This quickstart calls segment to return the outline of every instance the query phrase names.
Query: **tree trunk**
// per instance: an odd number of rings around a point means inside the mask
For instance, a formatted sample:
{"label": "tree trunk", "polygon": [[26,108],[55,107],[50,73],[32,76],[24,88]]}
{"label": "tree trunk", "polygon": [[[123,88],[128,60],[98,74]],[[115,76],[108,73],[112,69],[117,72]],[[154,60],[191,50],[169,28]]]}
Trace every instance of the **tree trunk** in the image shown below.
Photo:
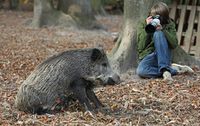
{"label": "tree trunk", "polygon": [[102,5],[102,0],[89,0],[91,1],[92,9],[94,13],[100,15],[104,15],[105,17],[106,13]]}
{"label": "tree trunk", "polygon": [[32,26],[36,27],[40,27],[46,25],[62,26],[67,27],[81,27],[90,29],[97,28],[103,28],[101,25],[96,22],[93,12],[92,12],[90,0],[58,0],[58,4],[56,9],[52,3],[52,0],[34,0],[34,15],[32,23]]}
{"label": "tree trunk", "polygon": [[147,15],[149,8],[153,5],[154,1],[153,2],[148,0],[139,0],[141,1],[135,0],[125,0],[124,3],[124,16],[123,29],[117,42],[112,50],[110,55],[109,56],[110,61],[113,67],[117,72],[121,73],[125,72],[131,68],[136,67],[137,65],[136,43],[136,29],[138,22],[138,21],[142,19],[144,15]]}
{"label": "tree trunk", "polygon": [[76,24],[72,18],[68,15],[67,15],[60,11],[57,11],[57,10],[53,8],[51,1],[52,0],[34,0],[34,15],[32,23],[33,28],[34,27],[39,27],[47,25],[47,26],[51,25],[49,26],[63,26],[67,27],[76,26]]}
{"label": "tree trunk", "polygon": [[10,9],[13,10],[17,10],[19,7],[19,0],[9,0]]}
{"label": "tree trunk", "polygon": [[93,21],[95,20],[94,15],[92,15],[90,4],[91,3],[86,0],[80,0],[82,1],[76,0],[69,0],[67,1],[63,0],[59,0],[58,7],[61,11],[56,10],[53,6],[51,0],[35,0],[34,3],[34,15],[33,19],[32,26],[36,27],[40,27],[46,25],[56,25],[69,27],[73,26],[77,26],[77,22],[80,25],[87,27],[94,25]]}
{"label": "tree trunk", "polygon": [[0,0],[0,9],[4,8],[3,7],[3,2],[4,1]]}
{"label": "tree trunk", "polygon": [[[113,68],[119,73],[123,73],[130,69],[132,69],[136,68],[137,64],[136,44],[136,28],[139,20],[144,19],[145,19],[145,14],[147,17],[148,12],[154,3],[155,3],[161,0],[139,0],[141,1],[135,0],[125,0],[124,3],[124,16],[123,29],[120,35],[119,36],[118,40],[111,52],[109,56],[109,58]],[[178,63],[186,64],[196,63],[195,65],[199,64],[196,60],[187,54],[186,54],[180,47],[173,51],[174,57],[173,62]],[[186,63],[185,59],[187,59],[187,63]],[[163,1],[166,2],[166,0],[162,0]],[[178,57],[180,58],[175,58]]]}
{"label": "tree trunk", "polygon": [[102,26],[96,22],[96,21],[93,11],[92,12],[91,1],[89,0],[59,0],[58,7],[58,9],[63,11],[65,13],[69,15],[76,21],[79,26],[90,29],[97,28],[101,28]]}
{"label": "tree trunk", "polygon": [[179,46],[177,48],[172,51],[173,57],[172,58],[172,62],[175,63],[187,65],[192,66],[199,66],[200,68],[200,61],[191,56],[187,53]]}

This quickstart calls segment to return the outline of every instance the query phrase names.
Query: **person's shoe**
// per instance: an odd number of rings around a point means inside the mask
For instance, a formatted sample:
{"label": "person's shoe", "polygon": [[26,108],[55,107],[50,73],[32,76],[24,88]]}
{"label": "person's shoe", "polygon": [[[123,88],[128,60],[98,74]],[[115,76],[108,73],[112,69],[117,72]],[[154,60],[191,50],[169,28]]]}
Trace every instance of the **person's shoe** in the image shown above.
{"label": "person's shoe", "polygon": [[169,71],[167,71],[163,72],[163,73],[162,77],[163,75],[163,80],[166,81],[173,81],[171,74]]}
{"label": "person's shoe", "polygon": [[192,73],[195,71],[191,70],[193,69],[189,67],[189,66],[177,64],[174,63],[170,66],[174,69],[178,71],[177,72],[181,74],[182,73]]}

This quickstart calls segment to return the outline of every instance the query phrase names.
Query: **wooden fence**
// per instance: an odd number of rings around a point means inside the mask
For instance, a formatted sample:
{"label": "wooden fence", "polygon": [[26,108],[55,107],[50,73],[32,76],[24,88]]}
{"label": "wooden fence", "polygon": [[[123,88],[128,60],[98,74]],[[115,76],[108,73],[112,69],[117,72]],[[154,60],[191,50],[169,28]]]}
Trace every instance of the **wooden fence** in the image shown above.
{"label": "wooden fence", "polygon": [[194,56],[199,58],[200,56],[200,0],[173,0],[172,4],[170,6],[170,16],[176,23],[177,31],[177,35],[179,43],[180,46],[188,53]]}

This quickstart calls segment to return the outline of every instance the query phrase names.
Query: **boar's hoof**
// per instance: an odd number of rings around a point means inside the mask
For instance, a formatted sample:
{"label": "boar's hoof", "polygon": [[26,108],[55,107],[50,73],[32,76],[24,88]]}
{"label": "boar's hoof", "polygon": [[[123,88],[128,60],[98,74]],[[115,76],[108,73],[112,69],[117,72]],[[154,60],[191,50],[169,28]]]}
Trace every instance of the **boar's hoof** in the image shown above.
{"label": "boar's hoof", "polygon": [[115,81],[111,78],[109,76],[108,80],[107,84],[108,82],[108,85],[114,85],[115,83]]}

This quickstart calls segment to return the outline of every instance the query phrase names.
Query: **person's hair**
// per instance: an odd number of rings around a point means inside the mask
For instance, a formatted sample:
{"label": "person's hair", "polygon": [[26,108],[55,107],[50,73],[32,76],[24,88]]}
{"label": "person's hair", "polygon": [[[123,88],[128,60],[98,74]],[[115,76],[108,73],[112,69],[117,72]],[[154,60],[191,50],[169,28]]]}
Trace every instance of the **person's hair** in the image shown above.
{"label": "person's hair", "polygon": [[153,6],[150,10],[150,13],[149,13],[151,16],[160,15],[160,20],[162,25],[170,23],[169,22],[169,18],[170,20],[169,13],[169,7],[167,6],[168,5],[162,2],[159,2],[154,5]]}

